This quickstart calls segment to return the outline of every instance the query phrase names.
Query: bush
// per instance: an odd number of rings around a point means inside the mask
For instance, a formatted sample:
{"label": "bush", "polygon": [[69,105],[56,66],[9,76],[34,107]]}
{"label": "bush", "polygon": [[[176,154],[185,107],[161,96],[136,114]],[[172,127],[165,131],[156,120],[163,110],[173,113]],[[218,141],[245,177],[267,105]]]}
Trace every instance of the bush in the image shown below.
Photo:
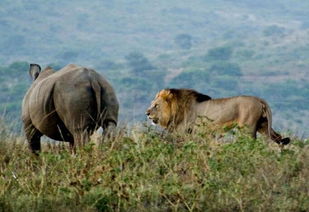
{"label": "bush", "polygon": [[128,64],[132,71],[132,72],[138,76],[143,76],[143,75],[147,70],[151,70],[155,68],[143,54],[138,52],[132,52],[126,56],[125,59],[127,60]]}
{"label": "bush", "polygon": [[193,88],[197,90],[205,89],[205,85],[210,81],[209,77],[209,73],[205,70],[188,70],[190,71],[185,71],[181,73],[170,81],[168,84],[168,87],[179,88]]}
{"label": "bush", "polygon": [[222,96],[231,95],[235,95],[235,93],[234,92],[238,90],[238,83],[237,79],[231,77],[225,76],[218,76],[220,77],[216,77],[212,78],[211,87],[216,90],[217,90],[217,93],[223,92],[225,92],[221,94]]}
{"label": "bush", "polygon": [[229,60],[231,58],[233,51],[232,47],[224,46],[223,47],[219,47],[211,49],[210,49],[206,55],[206,59],[207,61],[218,60]]}
{"label": "bush", "polygon": [[61,61],[72,61],[78,57],[79,56],[79,52],[71,50],[67,51],[65,51],[57,56],[57,58]]}
{"label": "bush", "polygon": [[175,42],[180,48],[188,50],[189,49],[191,49],[192,45],[192,36],[188,34],[180,34],[175,37]]}
{"label": "bush", "polygon": [[238,64],[226,62],[219,62],[221,63],[216,63],[212,65],[209,69],[210,72],[217,75],[222,75],[237,76],[241,76],[242,74],[240,66]]}
{"label": "bush", "polygon": [[276,25],[272,25],[267,27],[266,27],[263,32],[264,36],[268,36],[266,37],[272,36],[276,36],[281,37],[285,35],[285,31],[286,31],[284,27],[280,27]]}
{"label": "bush", "polygon": [[10,64],[8,68],[11,69],[16,70],[18,72],[24,73],[26,69],[27,71],[29,68],[29,63],[27,62],[15,62],[11,64]]}
{"label": "bush", "polygon": [[7,77],[13,78],[17,78],[19,79],[24,78],[23,75],[28,74],[29,67],[29,63],[25,62],[13,62],[15,63],[11,63],[8,67],[4,67],[0,68],[0,72],[3,72],[0,74],[2,74]]}

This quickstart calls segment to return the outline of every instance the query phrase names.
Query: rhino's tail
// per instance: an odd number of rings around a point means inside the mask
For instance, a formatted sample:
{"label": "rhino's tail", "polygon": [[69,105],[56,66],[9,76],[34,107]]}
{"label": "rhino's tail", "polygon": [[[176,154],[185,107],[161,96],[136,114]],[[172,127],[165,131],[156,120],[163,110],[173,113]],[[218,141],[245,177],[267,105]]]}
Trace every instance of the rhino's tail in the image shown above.
{"label": "rhino's tail", "polygon": [[102,90],[100,89],[102,89],[100,85],[97,81],[92,81],[91,83],[92,89],[93,89],[96,101],[97,109],[97,118],[96,116],[98,123],[98,125],[102,126],[103,123],[102,122],[101,124],[102,120],[104,120],[104,116],[106,115],[104,111],[102,111],[102,97],[101,99],[102,93],[101,95]]}

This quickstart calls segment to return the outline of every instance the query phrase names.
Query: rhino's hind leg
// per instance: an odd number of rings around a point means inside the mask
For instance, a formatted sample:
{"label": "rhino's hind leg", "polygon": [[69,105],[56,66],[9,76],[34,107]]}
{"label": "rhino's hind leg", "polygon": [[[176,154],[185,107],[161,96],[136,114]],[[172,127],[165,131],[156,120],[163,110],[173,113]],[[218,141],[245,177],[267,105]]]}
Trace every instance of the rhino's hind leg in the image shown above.
{"label": "rhino's hind leg", "polygon": [[83,146],[88,143],[88,142],[90,139],[89,132],[88,134],[87,130],[81,131],[79,130],[73,133],[74,141],[72,142],[70,142],[71,150],[72,148],[74,152],[77,149],[75,148],[79,148]]}
{"label": "rhino's hind leg", "polygon": [[28,141],[29,147],[32,152],[32,153],[37,154],[41,151],[41,146],[40,139],[42,135],[38,130],[34,129],[33,129],[28,133],[26,135]]}
{"label": "rhino's hind leg", "polygon": [[113,138],[114,139],[116,135],[116,126],[117,126],[115,122],[113,121],[105,120],[102,126],[103,130],[103,134],[102,132],[103,138],[108,140]]}
{"label": "rhino's hind leg", "polygon": [[103,129],[105,133],[107,133],[114,130],[116,127],[116,123],[113,121],[106,120],[106,122],[105,120],[102,126]]}

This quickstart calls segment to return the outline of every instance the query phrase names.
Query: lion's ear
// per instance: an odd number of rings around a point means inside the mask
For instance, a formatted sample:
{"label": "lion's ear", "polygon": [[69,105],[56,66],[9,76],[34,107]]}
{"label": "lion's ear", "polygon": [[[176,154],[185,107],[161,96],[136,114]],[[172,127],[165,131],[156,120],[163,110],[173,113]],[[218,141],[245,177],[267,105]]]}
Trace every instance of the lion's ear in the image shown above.
{"label": "lion's ear", "polygon": [[168,101],[170,101],[174,98],[174,94],[172,92],[168,92],[170,93],[166,96],[166,100]]}
{"label": "lion's ear", "polygon": [[164,100],[168,101],[172,99],[173,97],[173,93],[169,90],[165,90],[167,89],[163,90],[159,93],[159,96],[163,98]]}

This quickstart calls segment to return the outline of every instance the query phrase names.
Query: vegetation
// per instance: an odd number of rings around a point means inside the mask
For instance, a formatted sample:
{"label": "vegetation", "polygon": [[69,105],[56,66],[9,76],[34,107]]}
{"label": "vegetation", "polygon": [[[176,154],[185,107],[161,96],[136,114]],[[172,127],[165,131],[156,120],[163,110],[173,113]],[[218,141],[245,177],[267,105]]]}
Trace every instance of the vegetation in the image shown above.
{"label": "vegetation", "polygon": [[180,34],[175,37],[175,42],[180,48],[185,49],[190,49],[192,46],[192,36],[188,34]]}
{"label": "vegetation", "polygon": [[211,61],[214,60],[223,60],[221,61],[229,60],[231,58],[232,54],[232,49],[231,47],[227,47],[223,46],[225,47],[220,47],[211,49],[209,50],[206,56],[206,59]]}
{"label": "vegetation", "polygon": [[194,135],[167,135],[148,129],[135,128],[124,129],[113,139],[88,144],[79,150],[75,155],[68,152],[68,145],[61,143],[45,143],[44,150],[38,158],[30,154],[24,143],[17,137],[2,134],[0,145],[0,211],[142,211],[163,211],[167,210],[178,211],[275,211],[305,211],[309,208],[308,181],[309,145],[308,141],[301,141],[296,139],[282,151],[275,143],[269,143],[262,139],[254,140],[242,135],[235,135],[232,142],[216,141],[204,130]]}
{"label": "vegetation", "polygon": [[3,115],[10,120],[15,120],[15,123],[19,121],[20,108],[21,102],[26,91],[30,84],[30,80],[25,80],[25,73],[29,68],[28,62],[15,62],[6,67],[0,67],[0,75],[1,83],[0,81],[1,86],[0,91],[0,110]]}

